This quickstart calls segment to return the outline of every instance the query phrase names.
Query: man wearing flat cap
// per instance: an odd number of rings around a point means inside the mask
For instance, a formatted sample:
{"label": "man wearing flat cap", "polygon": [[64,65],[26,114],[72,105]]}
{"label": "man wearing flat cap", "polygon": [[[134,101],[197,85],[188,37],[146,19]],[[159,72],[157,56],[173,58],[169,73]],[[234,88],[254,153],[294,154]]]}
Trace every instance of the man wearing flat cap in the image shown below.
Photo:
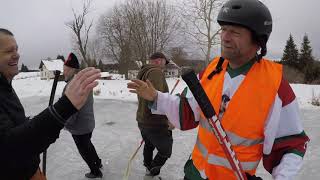
{"label": "man wearing flat cap", "polygon": [[[158,115],[152,114],[148,106],[148,101],[138,97],[138,108],[136,118],[142,137],[145,143],[143,152],[144,162],[143,162],[146,169],[146,176],[159,176],[161,168],[165,163],[168,158],[170,158],[172,151],[172,146],[173,142],[172,135],[172,130],[169,129],[168,120],[165,115]],[[154,86],[158,90],[162,92],[168,92],[168,87],[163,70],[169,62],[163,53],[159,52],[156,52],[149,57],[149,64],[144,65],[139,72],[137,78],[144,81],[149,80]],[[153,159],[153,152],[156,148],[158,152]]]}

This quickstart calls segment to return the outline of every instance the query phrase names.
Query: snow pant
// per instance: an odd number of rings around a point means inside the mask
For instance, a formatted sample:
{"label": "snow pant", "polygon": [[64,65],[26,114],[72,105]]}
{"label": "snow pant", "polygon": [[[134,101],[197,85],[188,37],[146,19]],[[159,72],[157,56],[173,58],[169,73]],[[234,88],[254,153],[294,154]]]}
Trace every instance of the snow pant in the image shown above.
{"label": "snow pant", "polygon": [[[172,143],[173,145],[172,131],[167,129],[154,129],[140,128],[140,131],[143,139],[145,143],[143,152],[144,160],[144,164],[149,171],[154,175],[156,175],[160,173],[160,171],[161,167],[165,164],[166,160],[171,157],[172,151]],[[153,157],[153,152],[156,148],[158,152],[154,158]]]}
{"label": "snow pant", "polygon": [[95,173],[100,172],[101,160],[98,156],[94,146],[93,145],[91,141],[92,133],[91,131],[91,133],[80,135],[72,135],[72,136],[80,154],[83,159],[87,164],[91,171],[91,172]]}

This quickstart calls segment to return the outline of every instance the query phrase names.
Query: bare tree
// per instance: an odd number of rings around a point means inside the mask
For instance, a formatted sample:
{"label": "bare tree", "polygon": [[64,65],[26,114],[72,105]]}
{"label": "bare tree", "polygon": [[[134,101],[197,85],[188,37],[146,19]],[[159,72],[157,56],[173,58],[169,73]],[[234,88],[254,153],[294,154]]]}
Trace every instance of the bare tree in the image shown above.
{"label": "bare tree", "polygon": [[129,48],[131,41],[131,29],[129,25],[127,20],[124,15],[124,6],[123,5],[119,6],[115,6],[111,13],[101,17],[97,29],[99,34],[104,41],[105,49],[107,54],[109,54],[113,57],[114,61],[118,63],[120,68],[119,71],[122,74],[127,74],[128,68],[128,61],[130,60],[131,52]]}
{"label": "bare tree", "polygon": [[164,0],[157,0],[153,1],[143,0],[128,0],[125,4],[117,5],[113,8],[112,12],[101,17],[97,28],[99,33],[103,39],[108,50],[121,67],[120,72],[127,74],[126,73],[128,69],[134,62],[139,61],[144,65],[150,54],[156,51],[164,51],[167,47],[170,41],[174,40],[173,34],[180,24],[176,21],[174,12],[171,6],[167,5]]}
{"label": "bare tree", "polygon": [[81,13],[77,14],[73,8],[72,9],[74,19],[71,21],[66,23],[66,26],[70,28],[74,34],[76,39],[76,50],[78,50],[83,59],[85,63],[89,66],[92,64],[91,59],[88,55],[88,51],[89,33],[93,24],[93,19],[88,25],[86,22],[87,15],[88,15],[91,3],[91,0],[85,0],[83,4]]}
{"label": "bare tree", "polygon": [[181,67],[182,66],[186,65],[186,63],[185,63],[187,59],[187,54],[183,48],[184,47],[173,47],[172,49],[171,47],[170,53],[172,61],[177,64],[177,65]]}
{"label": "bare tree", "polygon": [[95,36],[89,40],[87,46],[87,57],[93,62],[90,62],[91,64],[92,65],[97,62],[102,61],[105,55],[104,52],[104,48],[101,40],[96,36]]}
{"label": "bare tree", "polygon": [[219,44],[219,39],[218,34],[219,36],[220,28],[216,22],[216,18],[218,11],[222,5],[222,0],[183,0],[183,4],[184,4],[180,10],[184,24],[184,30],[186,34],[190,35],[195,42],[199,45],[199,47],[205,56],[205,63],[208,64],[210,60],[211,55],[213,46]]}
{"label": "bare tree", "polygon": [[164,0],[151,1],[141,0],[130,0],[127,5],[127,16],[131,26],[132,26],[132,37],[134,42],[133,46],[137,61],[138,60],[145,64],[148,56],[152,53],[158,51],[164,51],[170,41],[173,40],[173,33],[179,28],[180,24],[176,19],[173,7],[168,5]]}

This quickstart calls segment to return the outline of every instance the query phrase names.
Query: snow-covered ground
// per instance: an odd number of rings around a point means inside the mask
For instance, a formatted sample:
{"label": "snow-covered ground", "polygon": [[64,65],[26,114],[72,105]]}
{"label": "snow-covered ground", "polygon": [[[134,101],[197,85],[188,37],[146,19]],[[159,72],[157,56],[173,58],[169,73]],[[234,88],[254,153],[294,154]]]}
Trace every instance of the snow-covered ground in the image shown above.
{"label": "snow-covered ground", "polygon": [[[127,80],[101,80],[99,85],[94,91],[101,91],[95,97],[95,102],[94,106],[96,119],[96,128],[93,135],[93,142],[98,152],[104,163],[104,179],[113,180],[121,180],[129,158],[139,143],[141,139],[136,123],[135,118],[136,104],[137,100],[135,94],[131,94],[126,87]],[[320,179],[320,174],[317,172],[320,168],[320,134],[319,130],[320,126],[320,108],[310,105],[312,95],[320,96],[320,85],[314,85],[292,84],[293,89],[298,99],[301,109],[304,127],[311,140],[305,159],[304,167],[296,179]],[[85,179],[84,174],[88,169],[78,153],[75,145],[69,133],[63,130],[59,139],[48,148],[47,173],[49,180],[72,180]],[[19,74],[12,83],[25,108],[27,115],[35,115],[45,108],[48,104],[52,84],[52,80],[41,80],[37,75],[31,74]],[[178,130],[174,130],[174,139],[173,154],[164,167],[161,173],[164,180],[176,180],[183,178],[183,166],[192,150],[196,136],[196,130],[182,132]],[[142,151],[140,151],[133,163],[130,180],[138,180],[143,179],[144,169],[142,165]],[[258,170],[258,175],[263,177],[263,179],[271,179],[271,177],[261,166]],[[60,81],[57,86],[56,99],[60,96],[65,83]],[[175,92],[180,92],[186,86],[181,80]],[[177,79],[167,79],[170,90],[172,88]]]}
{"label": "snow-covered ground", "polygon": [[[53,80],[40,80],[39,72],[32,72],[30,73],[19,73],[15,78],[13,82],[14,87],[18,93],[20,98],[24,97],[41,96],[50,96]],[[129,92],[125,84],[130,81],[119,78],[116,80],[100,80],[98,87],[95,88],[95,91],[100,91],[100,94],[95,96],[96,99],[111,99],[129,101],[137,101],[136,95]],[[296,95],[301,108],[315,108],[311,104],[311,100],[313,95],[319,98],[320,96],[320,85],[291,84],[292,87]],[[186,85],[185,85],[184,81],[180,78],[179,84],[173,93],[180,93]],[[56,94],[60,95],[66,82],[59,82],[57,86]],[[169,78],[167,80],[170,91],[178,79],[178,78]]]}

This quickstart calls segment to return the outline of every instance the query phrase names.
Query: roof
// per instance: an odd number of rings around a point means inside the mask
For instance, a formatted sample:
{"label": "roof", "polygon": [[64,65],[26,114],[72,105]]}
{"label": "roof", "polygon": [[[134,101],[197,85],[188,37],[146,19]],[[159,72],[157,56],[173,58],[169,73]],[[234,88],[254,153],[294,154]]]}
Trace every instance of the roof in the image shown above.
{"label": "roof", "polygon": [[108,72],[101,72],[101,77],[106,77],[110,76],[110,73]]}
{"label": "roof", "polygon": [[172,61],[171,61],[166,65],[166,69],[181,69],[177,64]]}
{"label": "roof", "polygon": [[56,59],[54,60],[43,60],[42,59],[41,64],[43,63],[44,66],[50,71],[58,70],[62,72],[63,72],[63,68],[64,62],[60,59]]}

